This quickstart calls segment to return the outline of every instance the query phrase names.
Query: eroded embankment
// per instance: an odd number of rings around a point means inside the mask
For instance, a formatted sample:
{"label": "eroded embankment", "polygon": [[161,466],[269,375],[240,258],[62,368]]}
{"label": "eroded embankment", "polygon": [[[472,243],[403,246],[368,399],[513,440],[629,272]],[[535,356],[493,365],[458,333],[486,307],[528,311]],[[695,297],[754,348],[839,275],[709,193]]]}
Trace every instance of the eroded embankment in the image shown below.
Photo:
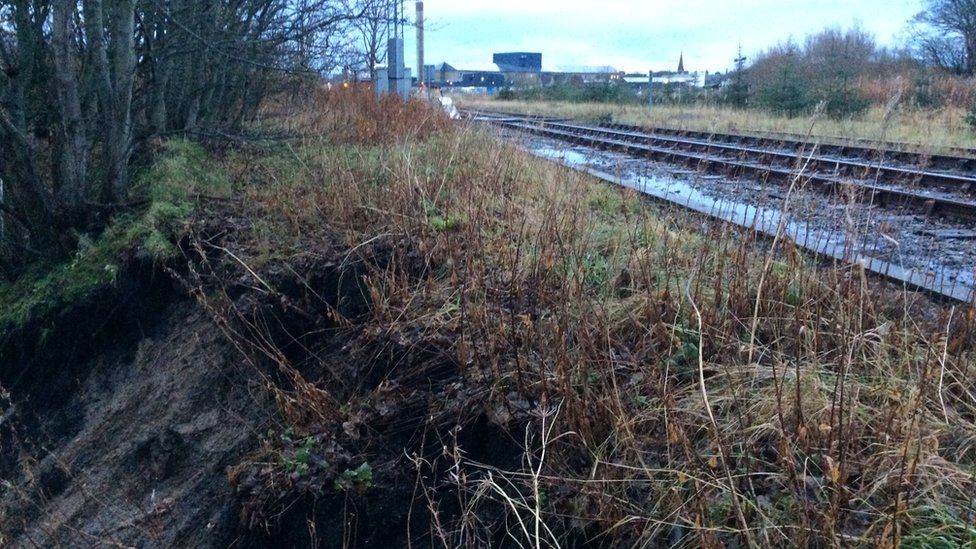
{"label": "eroded embankment", "polygon": [[[410,240],[379,239],[352,254],[328,243],[318,243],[315,260],[281,263],[255,272],[230,250],[243,223],[207,220],[209,238],[192,231],[181,245],[181,267],[126,266],[113,287],[106,287],[54,317],[40,319],[6,337],[0,355],[0,382],[7,389],[0,474],[7,481],[2,498],[4,542],[13,546],[290,546],[400,543],[409,538],[408,519],[416,499],[416,460],[439,452],[447,444],[462,444],[471,459],[502,467],[518,466],[519,446],[483,411],[483,389],[467,388],[460,368],[445,355],[453,343],[445,337],[422,339],[405,324],[403,333],[375,334],[369,324],[369,292],[362,282],[363,275],[403,264],[406,276],[425,278],[428,267]],[[430,522],[419,509],[412,523],[418,539],[429,538]],[[458,517],[462,510],[444,507],[445,517]]]}
{"label": "eroded embankment", "polygon": [[[972,371],[976,311],[936,305],[917,295],[873,281],[857,268],[813,261],[784,238],[775,248],[735,229],[649,204],[633,192],[605,186],[530,157],[475,131],[449,128],[425,107],[340,94],[305,116],[318,133],[302,141],[236,149],[221,161],[234,192],[199,204],[175,235],[173,249],[140,292],[172,292],[154,311],[117,317],[142,320],[141,329],[115,330],[86,356],[70,350],[83,335],[57,339],[68,349],[35,373],[34,395],[57,375],[72,380],[63,395],[9,425],[26,425],[24,451],[10,452],[3,530],[14,544],[103,541],[137,545],[286,546],[580,546],[869,546],[971,540],[976,405]],[[47,435],[70,402],[76,402],[73,427]],[[52,454],[69,465],[52,473],[40,464]],[[118,302],[129,277],[119,276],[110,299]],[[81,318],[112,319],[109,307]],[[33,393],[10,391],[18,404]]]}
{"label": "eroded embankment", "polygon": [[4,338],[0,353],[0,382],[6,390],[0,474],[5,481],[2,496],[3,541],[11,546],[188,545],[224,537],[236,529],[236,516],[224,478],[224,469],[253,444],[253,431],[269,413],[267,399],[248,391],[247,381],[212,322],[189,300],[181,296],[167,275],[149,265],[131,266],[120,274],[117,286],[104,288],[52,317],[40,318]]}

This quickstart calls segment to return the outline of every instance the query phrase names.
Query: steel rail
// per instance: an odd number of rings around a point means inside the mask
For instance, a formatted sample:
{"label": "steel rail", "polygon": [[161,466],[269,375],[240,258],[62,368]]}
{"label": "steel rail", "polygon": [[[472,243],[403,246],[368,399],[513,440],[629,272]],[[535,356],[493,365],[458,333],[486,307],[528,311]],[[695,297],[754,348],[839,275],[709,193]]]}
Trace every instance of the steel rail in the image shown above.
{"label": "steel rail", "polygon": [[[826,233],[783,230],[794,242],[796,246],[817,256],[862,268],[868,272],[901,285],[907,289],[920,292],[940,300],[960,302],[976,308],[976,287],[955,281],[949,274],[924,271],[902,267],[893,263],[849,250]],[[780,233],[779,213],[755,207],[749,207],[749,214],[739,215],[731,210],[691,200],[681,195],[622,181],[621,177],[588,167],[568,164],[549,157],[535,155],[555,162],[566,168],[581,172],[613,185],[633,188],[651,199],[680,206],[693,212],[737,226],[765,237],[772,238]]]}
{"label": "steel rail", "polygon": [[[671,163],[679,163],[709,172],[756,176],[760,178],[787,181],[797,176],[798,171],[791,166],[774,166],[765,160],[773,153],[756,149],[753,159],[736,157],[730,158],[702,152],[700,143],[692,144],[691,150],[674,147],[665,147],[628,140],[600,137],[595,135],[609,131],[562,124],[563,130],[558,123],[541,123],[522,122],[509,118],[490,120],[494,125],[600,149],[618,151],[631,155]],[[823,192],[834,193],[841,191],[864,202],[883,207],[897,207],[915,209],[926,215],[935,215],[970,221],[976,220],[976,202],[912,192],[864,182],[858,182],[830,173],[811,172],[802,174],[802,180],[814,185]],[[735,148],[735,152],[746,153],[740,148]],[[797,161],[796,157],[791,157],[791,161]]]}
{"label": "steel rail", "polygon": [[[931,171],[933,169],[959,173],[976,172],[976,149],[952,148],[957,154],[927,153],[910,150],[892,148],[893,145],[912,147],[908,144],[878,142],[856,139],[845,139],[848,143],[829,143],[822,139],[841,140],[842,138],[814,138],[794,134],[770,132],[765,134],[741,133],[724,133],[656,127],[644,127],[620,124],[595,124],[596,127],[643,133],[649,135],[695,139],[728,144],[741,144],[768,149],[776,149],[797,152],[810,150],[814,145],[822,154],[850,158],[857,158],[868,161],[894,161],[906,166],[912,166]],[[501,117],[550,122],[569,122],[564,118],[485,111],[465,111],[469,117]]]}
{"label": "steel rail", "polygon": [[695,150],[703,150],[707,152],[719,151],[737,156],[755,157],[785,164],[795,163],[801,156],[810,169],[818,170],[823,169],[831,170],[834,175],[845,175],[857,177],[860,173],[862,178],[883,178],[912,183],[922,186],[942,186],[954,191],[968,192],[976,190],[976,176],[887,165],[880,161],[876,162],[824,156],[822,146],[810,144],[806,150],[802,149],[786,152],[781,149],[773,149],[692,138],[682,138],[652,134],[636,131],[629,131],[555,122],[545,122],[547,126],[596,135],[683,147]]}
{"label": "steel rail", "polygon": [[[676,205],[702,215],[737,226],[762,236],[772,238],[782,231],[795,242],[796,246],[823,258],[862,268],[869,273],[894,282],[908,289],[920,292],[938,299],[964,303],[976,307],[976,287],[957,281],[950,272],[935,272],[904,267],[848,249],[842,236],[820,230],[811,230],[802,224],[781,223],[782,212],[748,205],[743,209],[731,208],[732,202],[722,199],[709,202],[684,195],[679,191],[642,184],[639,177],[635,180],[623,180],[619,174],[611,174],[586,166],[575,165],[557,160],[551,157],[533,153],[541,158],[555,162],[566,168],[581,172],[610,184],[632,188],[653,200]],[[684,153],[682,157],[712,161],[707,156]],[[636,147],[644,151],[646,146],[623,142],[625,148]],[[510,127],[516,124],[509,120],[501,123]],[[539,131],[539,127],[528,125],[529,130]],[[665,151],[667,155],[676,151]]]}

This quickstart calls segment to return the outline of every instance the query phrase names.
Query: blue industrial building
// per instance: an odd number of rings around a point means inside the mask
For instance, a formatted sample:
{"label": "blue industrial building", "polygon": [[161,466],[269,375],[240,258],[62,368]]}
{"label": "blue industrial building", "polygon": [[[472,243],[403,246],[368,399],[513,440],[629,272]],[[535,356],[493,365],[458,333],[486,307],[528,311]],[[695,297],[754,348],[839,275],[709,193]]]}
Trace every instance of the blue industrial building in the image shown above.
{"label": "blue industrial building", "polygon": [[501,73],[542,73],[542,53],[520,52],[512,52],[510,53],[495,53],[493,56],[493,63],[497,65]]}

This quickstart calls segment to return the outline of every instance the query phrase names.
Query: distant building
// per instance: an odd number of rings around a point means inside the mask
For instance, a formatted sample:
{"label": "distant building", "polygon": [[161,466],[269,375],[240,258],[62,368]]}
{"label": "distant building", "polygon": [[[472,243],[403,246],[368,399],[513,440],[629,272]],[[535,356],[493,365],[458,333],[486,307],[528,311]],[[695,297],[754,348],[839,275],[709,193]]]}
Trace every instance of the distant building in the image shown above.
{"label": "distant building", "polygon": [[542,53],[520,52],[511,52],[509,53],[495,53],[493,56],[493,63],[497,65],[501,73],[542,73]]}
{"label": "distant building", "polygon": [[437,81],[438,74],[436,65],[424,65],[423,77],[422,81],[426,84],[430,85],[429,84]]}
{"label": "distant building", "polygon": [[653,78],[653,83],[655,90],[664,88],[679,91],[683,88],[709,88],[716,89],[721,87],[728,79],[728,75],[720,73],[711,74],[707,71],[696,71],[690,72],[686,69],[682,52],[679,58],[677,71],[654,71],[650,73],[629,73],[621,77],[622,82],[640,95],[646,94],[649,84],[649,78]]}
{"label": "distant building", "polygon": [[706,71],[704,80],[705,82],[705,87],[710,88],[717,89],[725,87],[731,80],[731,74],[729,73],[724,74],[720,72],[718,72],[711,74]]}
{"label": "distant building", "polygon": [[460,81],[462,78],[462,73],[451,65],[445,62],[435,66],[434,75],[430,82],[438,82],[450,85]]}
{"label": "distant building", "polygon": [[695,87],[704,87],[707,73],[691,72],[686,70],[682,52],[680,56],[677,71],[659,71],[653,73],[653,80],[655,84],[670,85],[681,85]]}
{"label": "distant building", "polygon": [[445,62],[433,67],[433,75],[426,80],[435,85],[451,88],[483,88],[489,90],[505,87],[528,88],[543,86],[574,86],[612,84],[622,84],[624,80],[624,73],[610,65],[588,66],[560,66],[558,71],[542,71],[542,54],[526,52],[494,53],[493,60],[498,67],[499,71],[460,70]]}
{"label": "distant building", "polygon": [[542,73],[541,83],[546,86],[559,85],[576,85],[603,84],[617,82],[623,77],[623,73],[611,66],[560,66],[558,72],[546,72]]}
{"label": "distant building", "polygon": [[497,72],[481,71],[476,71],[463,73],[459,84],[464,87],[475,87],[496,88],[506,85],[506,80],[505,75]]}

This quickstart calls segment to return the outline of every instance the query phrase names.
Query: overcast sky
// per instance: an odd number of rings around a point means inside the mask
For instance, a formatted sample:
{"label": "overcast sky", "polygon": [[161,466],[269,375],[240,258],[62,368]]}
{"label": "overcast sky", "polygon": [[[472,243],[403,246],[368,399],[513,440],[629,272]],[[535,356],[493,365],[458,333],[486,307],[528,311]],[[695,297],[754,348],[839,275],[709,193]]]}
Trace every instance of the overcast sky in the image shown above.
{"label": "overcast sky", "polygon": [[[687,70],[724,71],[730,67],[740,41],[747,56],[789,36],[799,39],[828,26],[850,27],[856,23],[874,35],[882,45],[896,45],[902,37],[908,20],[921,9],[922,0],[515,0],[426,0],[427,42],[426,64],[448,62],[460,69],[496,69],[491,61],[493,52],[516,51],[542,52],[544,69],[553,71],[564,65],[611,65],[621,70],[637,72],[674,69],[683,50]],[[413,30],[407,33],[408,66],[416,65]],[[406,14],[412,18],[415,2],[406,1]]]}

